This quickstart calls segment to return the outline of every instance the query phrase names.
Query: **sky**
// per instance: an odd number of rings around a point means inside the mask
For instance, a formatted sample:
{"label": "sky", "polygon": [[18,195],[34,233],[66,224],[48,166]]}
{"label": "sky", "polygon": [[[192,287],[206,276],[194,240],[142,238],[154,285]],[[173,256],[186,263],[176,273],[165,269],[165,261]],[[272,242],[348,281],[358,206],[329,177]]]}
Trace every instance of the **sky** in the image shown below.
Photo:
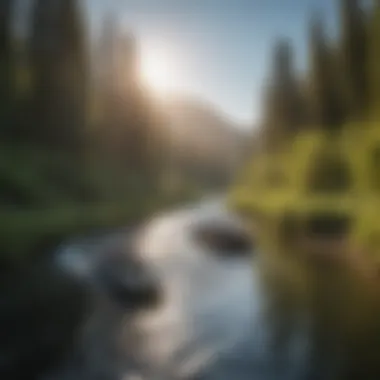
{"label": "sky", "polygon": [[271,51],[276,38],[282,36],[292,39],[298,68],[304,69],[307,57],[307,23],[310,13],[315,9],[323,13],[329,33],[335,34],[336,16],[334,0],[86,0],[92,27],[95,31],[99,28],[103,15],[113,11],[120,23],[126,30],[130,29],[138,38],[143,56],[156,56],[156,61],[162,56],[170,57],[169,61],[173,75],[173,90],[179,93],[198,97],[212,104],[236,122],[252,126],[259,119],[262,87],[269,72]]}

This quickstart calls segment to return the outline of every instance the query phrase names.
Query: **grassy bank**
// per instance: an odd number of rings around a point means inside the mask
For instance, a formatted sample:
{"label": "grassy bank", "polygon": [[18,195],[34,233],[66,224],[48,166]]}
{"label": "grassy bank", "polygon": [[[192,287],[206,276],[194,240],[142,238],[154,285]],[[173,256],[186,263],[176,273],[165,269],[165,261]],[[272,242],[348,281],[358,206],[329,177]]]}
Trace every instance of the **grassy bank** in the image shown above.
{"label": "grassy bank", "polygon": [[96,229],[110,228],[125,225],[132,225],[158,211],[178,205],[184,201],[195,199],[197,194],[184,193],[169,197],[159,196],[148,199],[135,200],[113,203],[102,203],[42,209],[3,210],[1,214],[2,226],[0,233],[0,244],[2,265],[16,265],[26,262],[43,253],[70,236],[84,234]]}
{"label": "grassy bank", "polygon": [[153,178],[138,172],[117,168],[101,159],[86,164],[79,162],[64,154],[29,149],[21,147],[5,148],[0,151],[0,265],[5,268],[15,265],[24,264],[63,241],[68,237],[87,233],[97,229],[106,229],[119,226],[136,224],[140,220],[159,210],[173,207],[183,202],[195,200],[198,192],[188,186],[170,193],[163,190]]}

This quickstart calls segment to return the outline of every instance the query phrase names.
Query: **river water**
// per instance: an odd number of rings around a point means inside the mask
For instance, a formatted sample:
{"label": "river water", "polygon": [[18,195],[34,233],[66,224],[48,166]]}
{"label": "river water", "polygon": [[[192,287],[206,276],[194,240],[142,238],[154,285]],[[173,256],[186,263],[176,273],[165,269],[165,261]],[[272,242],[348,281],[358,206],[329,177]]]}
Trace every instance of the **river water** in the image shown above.
{"label": "river water", "polygon": [[[108,379],[112,380],[143,379],[197,379],[201,380],[310,379],[309,345],[304,325],[299,322],[282,350],[274,350],[270,344],[271,328],[264,313],[265,298],[258,279],[259,268],[255,254],[223,258],[203,247],[192,238],[191,232],[193,227],[208,220],[232,220],[233,216],[224,209],[220,201],[208,201],[198,205],[152,217],[131,238],[136,248],[159,278],[165,295],[164,303],[156,310],[131,316],[131,312],[103,301],[98,309],[97,316],[86,337],[81,343],[85,358],[81,364],[81,370],[70,364],[63,379]],[[87,253],[109,246],[124,246],[128,233],[124,231],[118,231],[113,234],[70,244],[61,249],[60,258],[79,273],[85,273],[91,267],[85,259]]]}

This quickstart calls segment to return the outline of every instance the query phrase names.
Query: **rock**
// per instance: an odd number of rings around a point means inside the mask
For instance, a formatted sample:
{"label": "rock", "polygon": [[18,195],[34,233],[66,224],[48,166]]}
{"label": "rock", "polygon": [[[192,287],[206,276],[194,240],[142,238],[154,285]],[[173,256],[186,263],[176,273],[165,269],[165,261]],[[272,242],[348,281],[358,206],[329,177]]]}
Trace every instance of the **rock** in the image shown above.
{"label": "rock", "polygon": [[119,247],[104,253],[96,271],[96,275],[99,283],[106,293],[108,297],[119,305],[131,311],[137,311],[145,309],[155,308],[161,304],[163,297],[163,291],[159,280],[154,274],[147,262],[146,262],[132,252],[124,251],[123,247]]}
{"label": "rock", "polygon": [[[2,273],[0,284],[0,379],[14,380],[25,379],[37,380],[47,378],[66,379],[62,374],[66,369],[73,366],[72,357],[90,357],[89,364],[80,364],[74,371],[79,373],[83,370],[87,373],[97,360],[96,372],[102,371],[118,356],[117,339],[125,329],[125,319],[133,318],[136,313],[159,306],[163,297],[159,282],[147,264],[127,249],[102,248],[100,252],[83,249],[79,246],[63,247],[55,254],[47,255],[42,259],[27,266]],[[103,359],[94,359],[90,350],[101,350]],[[67,379],[90,378],[71,375]],[[92,342],[91,347],[86,343],[88,339]],[[86,335],[86,342],[82,341]]]}
{"label": "rock", "polygon": [[213,223],[215,224],[199,225],[194,232],[194,237],[200,244],[205,246],[209,249],[224,256],[246,255],[251,254],[253,247],[253,242],[251,236],[242,228],[237,227],[220,223]]}

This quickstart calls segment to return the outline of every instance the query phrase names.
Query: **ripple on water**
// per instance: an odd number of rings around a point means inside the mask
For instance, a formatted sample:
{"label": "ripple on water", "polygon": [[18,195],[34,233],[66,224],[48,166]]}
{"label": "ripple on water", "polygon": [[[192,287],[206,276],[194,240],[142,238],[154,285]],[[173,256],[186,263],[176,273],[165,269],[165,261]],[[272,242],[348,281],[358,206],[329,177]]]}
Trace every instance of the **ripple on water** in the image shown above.
{"label": "ripple on water", "polygon": [[[164,303],[159,310],[140,314],[138,319],[126,323],[127,334],[123,335],[123,339],[133,339],[128,345],[136,356],[133,367],[124,362],[123,379],[154,379],[163,378],[167,380],[184,378],[211,380],[237,379],[241,380],[257,378],[278,380],[274,376],[273,355],[268,351],[270,336],[262,306],[263,295],[258,284],[256,269],[249,258],[238,258],[223,260],[202,250],[191,238],[189,227],[208,218],[225,218],[229,216],[216,204],[164,215],[149,221],[140,231],[135,240],[136,248],[159,277],[166,294]],[[287,367],[282,369],[282,379],[300,379],[306,350],[300,333],[299,343],[294,339],[293,350],[288,350],[290,356]],[[78,262],[78,267],[83,269],[90,268]],[[124,355],[130,355],[131,351],[125,350]],[[109,380],[122,380],[110,376]]]}
{"label": "ripple on water", "polygon": [[[178,367],[178,371],[188,374],[214,361],[218,354],[236,345],[239,340],[245,340],[252,325],[252,315],[254,308],[254,286],[250,263],[244,260],[228,261],[219,260],[203,251],[192,242],[187,231],[189,226],[197,222],[195,211],[191,210],[150,222],[139,240],[139,249],[153,259],[154,264],[163,277],[164,285],[169,295],[167,305],[160,311],[145,320],[145,331],[150,331],[149,345],[162,360],[175,361],[172,365]],[[166,349],[160,348],[159,342],[166,341]],[[202,218],[204,218],[204,210],[202,210]],[[173,332],[173,318],[175,327]]]}

